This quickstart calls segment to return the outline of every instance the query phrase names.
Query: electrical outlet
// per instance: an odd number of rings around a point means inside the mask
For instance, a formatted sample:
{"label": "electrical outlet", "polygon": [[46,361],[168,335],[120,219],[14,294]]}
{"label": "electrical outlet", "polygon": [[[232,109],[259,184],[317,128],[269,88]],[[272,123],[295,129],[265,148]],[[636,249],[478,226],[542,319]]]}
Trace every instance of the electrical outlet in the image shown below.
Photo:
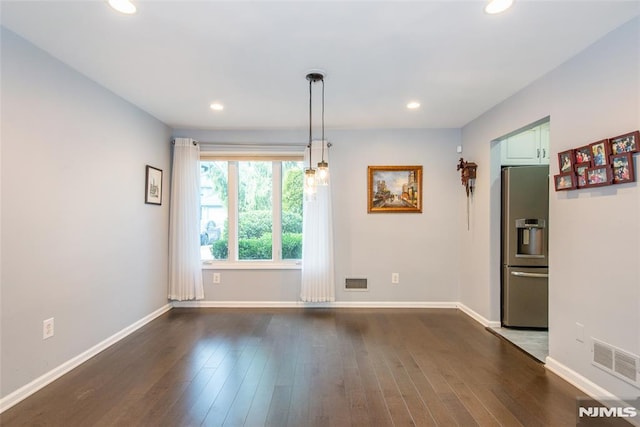
{"label": "electrical outlet", "polygon": [[585,326],[580,323],[576,322],[575,327],[575,337],[576,341],[583,343],[584,343],[584,327]]}
{"label": "electrical outlet", "polygon": [[54,318],[50,318],[43,321],[43,340],[52,337],[54,334]]}
{"label": "electrical outlet", "polygon": [[213,274],[213,283],[216,284],[220,284],[221,282],[221,277],[220,273],[216,272],[214,273]]}
{"label": "electrical outlet", "polygon": [[392,273],[391,278],[391,283],[394,284],[399,284],[399,273]]}

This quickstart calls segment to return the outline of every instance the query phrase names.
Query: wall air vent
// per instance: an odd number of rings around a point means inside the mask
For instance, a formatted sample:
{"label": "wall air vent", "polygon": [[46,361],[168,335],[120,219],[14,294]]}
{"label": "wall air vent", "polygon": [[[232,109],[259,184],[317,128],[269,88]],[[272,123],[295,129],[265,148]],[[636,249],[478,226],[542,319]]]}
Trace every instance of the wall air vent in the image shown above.
{"label": "wall air vent", "polygon": [[345,290],[356,291],[367,291],[368,289],[367,279],[365,278],[346,278],[345,281]]}
{"label": "wall air vent", "polygon": [[592,363],[596,366],[640,388],[640,356],[632,354],[606,343],[593,339],[593,346],[592,350],[593,356]]}
{"label": "wall air vent", "polygon": [[626,378],[636,384],[640,385],[638,378],[638,370],[640,369],[640,365],[638,356],[633,356],[626,353],[614,350],[614,371],[623,377]]}
{"label": "wall air vent", "polygon": [[593,340],[593,361],[595,364],[605,368],[609,370],[613,370],[613,348],[603,343]]}

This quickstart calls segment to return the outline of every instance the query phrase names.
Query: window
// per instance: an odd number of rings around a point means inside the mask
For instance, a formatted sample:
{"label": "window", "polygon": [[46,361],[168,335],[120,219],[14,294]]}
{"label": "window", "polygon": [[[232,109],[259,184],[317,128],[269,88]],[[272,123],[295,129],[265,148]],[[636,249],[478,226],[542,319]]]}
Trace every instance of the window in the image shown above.
{"label": "window", "polygon": [[285,157],[253,158],[231,158],[203,156],[201,163],[201,226],[200,243],[202,260],[207,262],[224,261],[231,263],[262,262],[284,262],[300,260],[302,253],[303,162],[298,158]]}
{"label": "window", "polygon": [[201,161],[200,166],[200,186],[201,196],[200,200],[201,208],[200,223],[201,235],[200,233],[201,256],[202,260],[227,259],[228,255],[228,175],[228,161]]}

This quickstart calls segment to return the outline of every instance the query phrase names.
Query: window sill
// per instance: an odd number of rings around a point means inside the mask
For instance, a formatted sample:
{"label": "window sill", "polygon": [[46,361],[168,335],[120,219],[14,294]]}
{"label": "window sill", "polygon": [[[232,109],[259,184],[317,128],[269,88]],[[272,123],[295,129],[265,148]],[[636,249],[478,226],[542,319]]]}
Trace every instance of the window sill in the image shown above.
{"label": "window sill", "polygon": [[224,261],[202,261],[202,270],[300,270],[302,266],[301,261],[285,262],[278,262],[266,261],[262,262],[258,261],[248,261],[244,262],[238,261],[234,262]]}

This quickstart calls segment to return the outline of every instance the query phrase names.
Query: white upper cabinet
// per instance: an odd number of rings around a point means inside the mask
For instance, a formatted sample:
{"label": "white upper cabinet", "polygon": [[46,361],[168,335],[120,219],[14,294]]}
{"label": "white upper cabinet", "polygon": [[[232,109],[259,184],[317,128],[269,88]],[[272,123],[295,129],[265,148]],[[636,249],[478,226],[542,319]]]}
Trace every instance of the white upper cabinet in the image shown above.
{"label": "white upper cabinet", "polygon": [[549,164],[550,155],[550,151],[549,149],[550,145],[549,141],[550,141],[549,133],[550,127],[549,122],[540,125],[540,137],[541,159],[540,163],[545,164]]}
{"label": "white upper cabinet", "polygon": [[501,141],[501,161],[502,165],[524,165],[549,164],[549,121],[540,125],[509,137]]}

